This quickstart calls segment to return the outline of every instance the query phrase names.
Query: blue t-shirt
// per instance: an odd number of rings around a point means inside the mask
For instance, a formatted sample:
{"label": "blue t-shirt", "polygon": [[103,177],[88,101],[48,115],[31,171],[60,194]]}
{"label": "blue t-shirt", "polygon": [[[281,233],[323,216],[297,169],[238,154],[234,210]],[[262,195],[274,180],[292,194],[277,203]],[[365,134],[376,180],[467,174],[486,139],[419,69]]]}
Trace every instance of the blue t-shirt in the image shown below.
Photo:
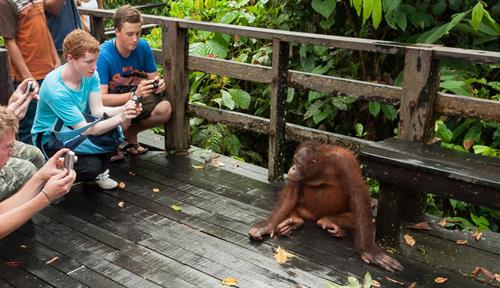
{"label": "blue t-shirt", "polygon": [[61,79],[61,73],[66,64],[59,67],[48,74],[42,84],[39,91],[40,100],[38,101],[35,119],[32,130],[33,143],[35,143],[35,137],[39,132],[43,132],[42,145],[47,142],[51,131],[53,131],[53,127],[58,119],[62,120],[65,126],[73,126],[85,120],[83,113],[89,113],[88,101],[90,93],[100,93],[99,77],[97,71],[89,78],[83,77],[79,90],[74,90],[68,87]]}
{"label": "blue t-shirt", "polygon": [[123,57],[118,51],[115,44],[115,37],[100,45],[100,50],[97,62],[97,70],[102,84],[108,85],[108,93],[117,94],[129,92],[137,87],[141,80],[147,79],[147,73],[157,72],[157,66],[151,48],[146,40],[140,39],[136,48],[127,58]]}
{"label": "blue t-shirt", "polygon": [[76,4],[74,0],[65,0],[64,5],[61,9],[59,15],[54,15],[46,12],[47,25],[51,33],[52,37],[54,41],[55,47],[58,52],[62,52],[62,46],[65,36],[75,29],[82,29],[82,25],[80,15],[77,9]]}

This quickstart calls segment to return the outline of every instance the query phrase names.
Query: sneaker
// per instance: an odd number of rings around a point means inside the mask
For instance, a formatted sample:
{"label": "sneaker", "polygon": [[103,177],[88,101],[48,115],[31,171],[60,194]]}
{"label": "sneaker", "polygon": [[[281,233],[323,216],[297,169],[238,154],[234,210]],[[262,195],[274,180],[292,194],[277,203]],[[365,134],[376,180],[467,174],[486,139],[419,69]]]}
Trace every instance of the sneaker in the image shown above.
{"label": "sneaker", "polygon": [[118,182],[110,178],[109,177],[109,169],[106,169],[106,170],[97,176],[94,182],[102,189],[107,190],[116,188],[118,186]]}

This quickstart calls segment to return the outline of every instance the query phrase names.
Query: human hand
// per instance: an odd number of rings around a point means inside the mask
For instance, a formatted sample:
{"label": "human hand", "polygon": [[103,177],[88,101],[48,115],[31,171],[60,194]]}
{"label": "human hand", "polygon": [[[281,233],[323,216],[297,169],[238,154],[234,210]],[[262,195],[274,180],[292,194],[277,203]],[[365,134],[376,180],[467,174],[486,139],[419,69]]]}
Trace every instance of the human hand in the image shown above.
{"label": "human hand", "polygon": [[[26,78],[17,88],[11,96],[9,100],[7,108],[14,114],[18,121],[24,118],[27,110],[28,106],[32,99],[39,99],[38,92],[39,89],[37,81],[32,78]],[[31,83],[32,92],[27,91],[28,87],[28,83]]]}
{"label": "human hand", "polygon": [[158,80],[156,90],[154,90],[154,93],[159,94],[161,94],[164,90],[165,92],[166,86],[166,82],[158,76],[154,78]]}
{"label": "human hand", "polygon": [[129,100],[122,106],[121,117],[123,121],[125,121],[133,119],[137,117],[142,111],[142,105],[141,103],[137,103],[133,100]]}
{"label": "human hand", "polygon": [[[142,97],[148,97],[152,95],[159,87],[159,81],[160,81],[159,77],[155,77],[154,79],[146,80],[142,80],[138,85],[135,91],[135,94]],[[156,81],[158,81],[156,85],[155,84]]]}
{"label": "human hand", "polygon": [[57,170],[60,172],[50,177],[45,185],[44,184],[43,190],[48,198],[52,201],[60,198],[69,192],[70,189],[76,178],[76,173],[74,169],[69,170],[64,168],[64,170]]}
{"label": "human hand", "polygon": [[63,148],[57,152],[48,160],[44,166],[37,171],[35,175],[44,181],[48,180],[53,176],[59,173],[63,170],[64,170],[63,163],[64,162],[60,159],[63,159],[65,153],[69,151],[69,149],[65,148]]}

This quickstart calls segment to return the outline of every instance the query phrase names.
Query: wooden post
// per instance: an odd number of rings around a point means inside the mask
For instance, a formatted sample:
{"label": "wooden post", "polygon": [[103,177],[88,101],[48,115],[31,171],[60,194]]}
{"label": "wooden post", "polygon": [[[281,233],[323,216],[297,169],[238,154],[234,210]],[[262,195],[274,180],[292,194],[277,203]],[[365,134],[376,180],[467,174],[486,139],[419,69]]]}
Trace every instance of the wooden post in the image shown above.
{"label": "wooden post", "polygon": [[91,27],[91,31],[94,37],[101,43],[105,41],[105,33],[104,18],[98,17],[91,15],[90,17]]}
{"label": "wooden post", "polygon": [[[400,107],[400,117],[398,138],[407,140],[425,142],[432,139],[433,135],[435,122],[433,110],[437,93],[439,88],[439,60],[433,59],[433,52],[431,47],[409,47],[406,52],[403,84],[402,89],[402,97]],[[423,219],[425,211],[426,197],[420,193],[416,193],[409,197],[405,197],[401,204],[403,219],[410,222],[417,222]]]}
{"label": "wooden post", "polygon": [[283,179],[284,169],[285,147],[284,149],[286,128],[285,109],[287,94],[287,76],[289,53],[289,44],[286,42],[282,42],[277,39],[273,39],[272,72],[272,86],[270,114],[269,142],[268,171],[268,180],[273,182]]}
{"label": "wooden post", "polygon": [[12,81],[10,73],[10,64],[9,57],[8,53],[6,49],[0,48],[0,68],[1,66],[0,75],[0,87],[2,87],[0,90],[0,105],[7,105],[9,99],[13,91]]}
{"label": "wooden post", "polygon": [[165,150],[187,150],[190,146],[190,131],[189,120],[186,113],[188,102],[189,85],[187,60],[188,54],[188,36],[187,29],[179,28],[178,22],[166,21],[162,25],[162,41],[164,64],[164,78],[166,81],[168,92],[168,98],[173,108],[171,119],[166,123],[165,140]]}

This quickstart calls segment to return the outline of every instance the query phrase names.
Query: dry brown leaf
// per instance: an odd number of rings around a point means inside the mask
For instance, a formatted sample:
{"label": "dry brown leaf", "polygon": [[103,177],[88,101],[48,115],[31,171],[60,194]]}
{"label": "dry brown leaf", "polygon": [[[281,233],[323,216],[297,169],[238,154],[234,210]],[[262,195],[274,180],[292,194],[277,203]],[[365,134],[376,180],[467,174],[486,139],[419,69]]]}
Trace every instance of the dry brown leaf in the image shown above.
{"label": "dry brown leaf", "polygon": [[487,269],[483,267],[476,267],[472,273],[471,274],[473,279],[476,279],[480,273],[484,274],[485,277],[491,280],[493,280],[497,279],[498,282],[498,280],[496,277],[496,275],[499,275],[493,273]]}
{"label": "dry brown leaf", "polygon": [[477,240],[475,241],[479,241],[482,237],[482,232],[478,231],[476,231],[471,235]]}
{"label": "dry brown leaf", "polygon": [[494,274],[496,281],[500,282],[500,274]]}
{"label": "dry brown leaf", "polygon": [[372,281],[371,285],[376,288],[380,288],[381,286],[380,282],[377,281],[372,279]]}
{"label": "dry brown leaf", "polygon": [[384,278],[390,282],[398,284],[403,286],[404,284],[405,286],[405,283],[394,279],[387,276]]}
{"label": "dry brown leaf", "polygon": [[117,206],[121,208],[123,208],[125,203],[124,201],[119,201],[121,202],[118,202]]}
{"label": "dry brown leaf", "polygon": [[174,154],[177,156],[182,156],[180,157],[186,156],[190,154],[189,151],[185,150],[182,150],[178,151]]}
{"label": "dry brown leaf", "polygon": [[416,288],[417,286],[417,282],[413,282],[407,287],[410,288]]}
{"label": "dry brown leaf", "polygon": [[134,172],[130,171],[129,172],[128,171],[129,175],[135,176],[136,174]]}
{"label": "dry brown leaf", "polygon": [[438,225],[442,227],[445,227],[447,224],[447,220],[444,218],[440,218],[440,219],[437,224]]}
{"label": "dry brown leaf", "polygon": [[236,286],[238,282],[238,280],[236,278],[232,277],[227,277],[222,280],[222,284],[226,286]]}
{"label": "dry brown leaf", "polygon": [[460,239],[456,241],[456,244],[460,245],[464,245],[468,243],[468,240],[462,239]]}
{"label": "dry brown leaf", "polygon": [[279,246],[278,247],[276,250],[275,258],[277,262],[277,263],[282,264],[286,263],[287,259],[287,255],[286,251]]}
{"label": "dry brown leaf", "polygon": [[474,144],[474,140],[470,139],[466,139],[468,140],[463,141],[463,147],[467,150],[469,150],[472,146]]}
{"label": "dry brown leaf", "polygon": [[50,264],[54,262],[60,258],[57,256],[56,256],[46,262],[45,264]]}
{"label": "dry brown leaf", "polygon": [[193,168],[199,170],[203,170],[204,168],[204,166],[202,165],[192,165]]}
{"label": "dry brown leaf", "polygon": [[19,267],[21,266],[21,262],[19,261],[8,261],[7,264],[8,266],[15,267]]}
{"label": "dry brown leaf", "polygon": [[21,246],[19,247],[24,249],[28,247],[29,246],[22,244],[24,245],[19,245]]}
{"label": "dry brown leaf", "polygon": [[212,162],[217,160],[220,156],[221,155],[214,154],[205,159],[205,163],[212,163]]}
{"label": "dry brown leaf", "polygon": [[414,238],[409,234],[405,234],[404,237],[405,243],[410,246],[412,247],[415,246],[416,242]]}
{"label": "dry brown leaf", "polygon": [[448,280],[447,278],[443,277],[438,277],[434,279],[434,282],[439,284],[444,283]]}
{"label": "dry brown leaf", "polygon": [[432,228],[428,222],[426,221],[422,221],[424,222],[420,222],[409,227],[412,229],[421,230],[432,230]]}
{"label": "dry brown leaf", "polygon": [[158,188],[153,188],[152,191],[155,192],[160,192],[160,189]]}
{"label": "dry brown leaf", "polygon": [[124,189],[126,186],[126,184],[122,181],[120,181],[118,185],[118,186],[120,189]]}

